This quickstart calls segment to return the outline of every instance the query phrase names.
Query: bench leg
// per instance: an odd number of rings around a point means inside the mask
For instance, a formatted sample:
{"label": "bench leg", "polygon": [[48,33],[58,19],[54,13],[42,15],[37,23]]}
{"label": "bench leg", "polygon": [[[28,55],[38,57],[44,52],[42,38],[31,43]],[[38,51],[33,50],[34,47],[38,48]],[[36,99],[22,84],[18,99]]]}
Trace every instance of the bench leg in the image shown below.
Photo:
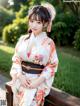
{"label": "bench leg", "polygon": [[6,94],[7,106],[13,106],[13,93],[11,87],[11,86],[6,84],[5,86],[6,88]]}
{"label": "bench leg", "polygon": [[13,106],[13,93],[6,92],[7,105],[8,106]]}

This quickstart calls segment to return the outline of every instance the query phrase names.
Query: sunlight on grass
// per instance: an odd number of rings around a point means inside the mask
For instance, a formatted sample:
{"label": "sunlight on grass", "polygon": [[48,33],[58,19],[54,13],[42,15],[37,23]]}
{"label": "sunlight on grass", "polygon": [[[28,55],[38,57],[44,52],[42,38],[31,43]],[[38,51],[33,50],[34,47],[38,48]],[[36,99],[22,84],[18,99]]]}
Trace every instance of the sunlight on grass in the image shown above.
{"label": "sunlight on grass", "polygon": [[8,53],[11,54],[14,52],[14,48],[8,46],[2,45],[0,45],[0,49],[3,51]]}

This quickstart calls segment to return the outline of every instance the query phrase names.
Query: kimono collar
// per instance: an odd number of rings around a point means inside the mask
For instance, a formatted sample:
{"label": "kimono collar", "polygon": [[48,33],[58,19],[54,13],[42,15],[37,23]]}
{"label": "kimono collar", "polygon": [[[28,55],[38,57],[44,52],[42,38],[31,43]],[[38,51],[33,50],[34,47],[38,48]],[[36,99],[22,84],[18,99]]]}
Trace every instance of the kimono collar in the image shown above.
{"label": "kimono collar", "polygon": [[36,40],[42,40],[47,37],[47,33],[45,32],[41,32],[40,34],[36,36],[32,33],[32,37]]}

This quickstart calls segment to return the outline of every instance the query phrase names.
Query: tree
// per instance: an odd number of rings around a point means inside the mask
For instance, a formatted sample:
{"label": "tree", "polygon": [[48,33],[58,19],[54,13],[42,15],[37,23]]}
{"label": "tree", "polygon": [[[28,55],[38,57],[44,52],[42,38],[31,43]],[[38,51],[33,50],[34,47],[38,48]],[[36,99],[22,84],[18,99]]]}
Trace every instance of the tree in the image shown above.
{"label": "tree", "polygon": [[66,3],[66,4],[76,17],[80,20],[80,2],[70,2]]}
{"label": "tree", "polygon": [[15,5],[12,5],[9,7],[13,9],[13,11],[19,11],[21,7],[21,5],[28,6],[29,7],[32,0],[13,0],[14,4]]}

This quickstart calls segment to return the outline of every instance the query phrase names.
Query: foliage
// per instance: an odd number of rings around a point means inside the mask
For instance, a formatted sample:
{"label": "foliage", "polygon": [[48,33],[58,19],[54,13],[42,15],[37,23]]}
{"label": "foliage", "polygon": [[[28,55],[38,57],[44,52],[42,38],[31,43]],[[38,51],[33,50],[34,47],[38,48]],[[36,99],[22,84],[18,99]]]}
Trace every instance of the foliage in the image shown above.
{"label": "foliage", "polygon": [[30,0],[13,0],[14,3],[15,4],[10,7],[14,10],[12,11],[18,12],[20,9],[22,4],[23,5],[29,7],[31,2],[33,1]]}
{"label": "foliage", "polygon": [[2,31],[4,27],[5,26],[11,23],[13,22],[11,21],[15,18],[15,14],[11,12],[13,11],[10,11],[4,8],[5,7],[0,7],[0,35],[2,35]]}
{"label": "foliage", "polygon": [[67,35],[66,37],[67,32],[66,29],[67,25],[63,22],[56,22],[53,26],[53,33],[54,37],[53,35],[55,42],[57,42],[58,45],[65,45],[67,42],[67,37],[66,39]]}
{"label": "foliage", "polygon": [[18,18],[25,18],[23,17],[27,16],[28,12],[28,7],[23,5],[21,5],[21,7],[19,11],[14,13],[16,13],[16,18],[20,17]]}
{"label": "foliage", "polygon": [[[13,9],[13,10],[15,13],[16,20],[21,18],[21,19],[26,17],[26,16],[28,12],[28,8],[29,10],[30,6],[38,4],[41,4],[41,2],[48,2],[50,3],[55,7],[56,11],[56,17],[53,24],[52,29],[51,37],[60,45],[62,46],[65,45],[73,45],[74,36],[76,31],[77,31],[78,28],[79,30],[80,23],[78,19],[79,19],[79,7],[78,3],[74,4],[76,3],[68,3],[68,4],[63,2],[62,0],[45,0],[47,1],[43,0],[39,1],[41,0],[12,0],[14,1],[14,5],[10,8],[8,9]],[[11,25],[14,26],[16,27],[16,25]],[[14,29],[13,26],[12,28]],[[2,32],[2,29],[1,30]],[[19,35],[19,32],[18,33]]]}
{"label": "foliage", "polygon": [[65,22],[67,26],[66,30],[68,34],[67,36],[68,44],[71,45],[73,44],[74,36],[76,31],[79,27],[79,24],[77,19],[76,16],[74,16],[71,12],[67,11],[64,15],[63,22]]}
{"label": "foliage", "polygon": [[13,23],[14,24],[11,24],[5,27],[3,31],[3,41],[7,43],[10,43],[8,42],[12,43],[16,43],[18,39],[21,35],[21,34],[25,34],[27,30],[27,18],[21,18],[23,19],[18,18],[14,20]]}
{"label": "foliage", "polygon": [[76,18],[80,20],[80,3],[78,2],[67,2],[66,4],[74,15],[76,16]]}
{"label": "foliage", "polygon": [[[54,38],[56,34],[56,38],[58,42],[56,42],[61,44],[59,45],[73,45],[73,42],[75,33],[79,27],[80,26],[79,15],[79,10],[78,12],[79,8],[78,3],[77,4],[76,2],[76,6],[75,3],[69,3],[68,5],[66,2],[66,4],[61,1],[62,0],[54,1],[55,0],[51,1],[53,0],[49,1],[55,6],[56,10],[56,17],[54,21],[53,28],[52,26],[52,30],[53,36],[52,34],[53,38]],[[66,26],[65,30],[63,30],[63,28],[60,28],[59,30],[53,31],[56,29],[54,27],[56,26],[54,25],[58,23],[61,22],[65,24]],[[74,4],[75,5],[74,7],[75,8],[72,8],[73,6]],[[63,40],[63,43],[60,43],[60,40],[62,42]],[[72,4],[72,5],[70,8],[70,6]],[[63,35],[62,33],[63,31]]]}
{"label": "foliage", "polygon": [[78,29],[75,34],[74,39],[74,47],[79,50],[80,50],[80,29]]}
{"label": "foliage", "polygon": [[79,27],[79,25],[78,21],[74,15],[70,12],[68,11],[64,13],[65,12],[61,12],[62,10],[62,8],[57,8],[57,13],[54,23],[52,27],[52,31],[53,35],[52,34],[53,37],[59,45],[70,45],[74,44],[72,43],[74,39],[74,36],[76,31]]}

